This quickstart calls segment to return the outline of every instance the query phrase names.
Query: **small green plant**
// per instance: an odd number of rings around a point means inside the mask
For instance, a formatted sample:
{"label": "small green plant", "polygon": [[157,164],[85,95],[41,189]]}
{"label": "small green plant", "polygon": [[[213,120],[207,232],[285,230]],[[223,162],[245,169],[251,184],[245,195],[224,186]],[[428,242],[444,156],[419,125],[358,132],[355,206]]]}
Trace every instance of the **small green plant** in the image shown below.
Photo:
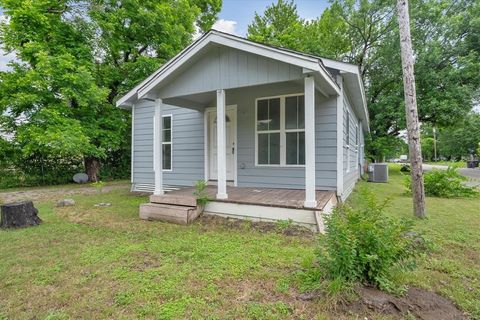
{"label": "small green plant", "polygon": [[387,217],[385,210],[388,204],[388,199],[379,203],[371,193],[362,192],[362,198],[366,201],[358,208],[352,208],[347,205],[340,206],[330,215],[325,217],[325,223],[327,231],[326,235],[322,236],[319,241],[318,258],[318,267],[326,273],[326,279],[336,281],[340,283],[350,283],[357,281],[374,285],[383,290],[394,291],[394,286],[391,281],[393,270],[413,267],[416,256],[418,252],[417,240],[410,236],[412,224],[409,220],[397,220]]}
{"label": "small green plant", "polygon": [[292,219],[289,219],[285,220],[278,220],[276,223],[276,229],[281,232],[283,232],[288,229],[293,225],[293,221]]}
{"label": "small green plant", "polygon": [[92,186],[96,188],[97,192],[100,193],[103,191],[103,187],[105,186],[105,182],[98,180],[100,181],[98,181],[91,183]]}
{"label": "small green plant", "polygon": [[210,195],[208,193],[206,189],[207,187],[207,182],[203,180],[198,180],[195,185],[195,189],[194,193],[193,193],[196,198],[197,202],[197,205],[204,206],[209,202],[211,201]]}
{"label": "small green plant", "polygon": [[[425,194],[429,196],[446,198],[461,197],[470,197],[477,196],[479,193],[475,188],[466,186],[462,183],[468,180],[467,178],[458,173],[456,169],[450,166],[447,170],[434,170],[424,173],[424,182]],[[411,177],[406,175],[404,185],[409,193],[411,193]]]}

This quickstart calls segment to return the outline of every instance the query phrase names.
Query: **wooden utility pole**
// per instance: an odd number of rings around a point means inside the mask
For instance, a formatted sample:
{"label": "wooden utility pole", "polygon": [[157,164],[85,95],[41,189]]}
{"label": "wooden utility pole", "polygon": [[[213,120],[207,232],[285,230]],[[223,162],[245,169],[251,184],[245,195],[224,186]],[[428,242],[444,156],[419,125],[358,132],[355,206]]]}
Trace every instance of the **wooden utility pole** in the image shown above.
{"label": "wooden utility pole", "polygon": [[412,45],[411,41],[410,24],[408,5],[408,0],[397,0],[397,6],[400,37],[401,55],[403,76],[405,103],[406,117],[408,138],[409,152],[411,167],[413,202],[415,216],[421,218],[425,218],[425,199],[420,138],[420,134],[416,96],[414,69],[414,61]]}

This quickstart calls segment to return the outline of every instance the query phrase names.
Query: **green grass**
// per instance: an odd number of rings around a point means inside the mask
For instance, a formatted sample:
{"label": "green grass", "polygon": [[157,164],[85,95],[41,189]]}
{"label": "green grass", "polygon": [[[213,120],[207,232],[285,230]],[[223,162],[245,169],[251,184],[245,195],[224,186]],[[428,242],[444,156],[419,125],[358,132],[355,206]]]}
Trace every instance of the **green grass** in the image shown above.
{"label": "green grass", "polygon": [[[77,203],[74,207],[55,208],[52,201],[36,203],[44,223],[38,227],[16,230],[0,231],[0,319],[138,318],[157,319],[326,319],[359,319],[353,315],[337,315],[327,300],[302,301],[297,298],[301,290],[296,272],[313,260],[315,249],[315,238],[310,236],[286,236],[280,233],[284,225],[274,226],[271,232],[255,231],[251,223],[233,224],[217,220],[203,220],[186,227],[166,223],[139,221],[138,216],[138,204],[148,201],[146,197],[130,195],[127,189],[116,189],[107,193],[73,196]],[[480,318],[480,219],[479,215],[480,199],[432,199],[427,200],[429,218],[417,222],[417,230],[421,231],[433,245],[433,253],[421,260],[417,270],[399,276],[398,282],[432,289],[450,298],[474,317]],[[389,185],[360,182],[359,187],[368,188],[384,197],[393,196],[391,214],[400,217],[411,217],[411,200],[403,194],[400,175],[397,168],[391,172]],[[110,202],[113,206],[104,208],[93,207],[97,202]],[[356,191],[349,200],[353,204],[361,200]]]}
{"label": "green grass", "polygon": [[[422,220],[415,219],[415,230],[423,234],[431,245],[432,251],[420,260],[416,270],[400,275],[398,283],[422,287],[439,293],[453,300],[461,309],[469,312],[472,318],[480,319],[480,198],[448,199],[426,197],[427,218]],[[392,203],[388,209],[390,215],[401,218],[413,218],[413,206],[411,198],[405,192],[402,182],[404,178],[399,171],[399,165],[390,165],[390,180],[388,184],[380,184],[360,182],[355,191],[349,199],[349,203],[353,206],[361,200],[358,190],[362,188],[366,188],[383,199],[389,197]]]}

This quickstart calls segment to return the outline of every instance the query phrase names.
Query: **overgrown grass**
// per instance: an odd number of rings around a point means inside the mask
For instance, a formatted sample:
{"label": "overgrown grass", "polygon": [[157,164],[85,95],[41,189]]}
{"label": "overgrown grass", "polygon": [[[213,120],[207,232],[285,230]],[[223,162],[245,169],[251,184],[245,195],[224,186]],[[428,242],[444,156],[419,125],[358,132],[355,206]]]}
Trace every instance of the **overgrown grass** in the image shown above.
{"label": "overgrown grass", "polygon": [[[213,220],[197,222],[187,227],[158,222],[147,222],[138,220],[138,204],[148,201],[146,197],[130,195],[127,188],[102,194],[72,196],[78,203],[73,207],[55,208],[52,201],[36,203],[44,223],[38,227],[18,230],[0,230],[0,319],[66,319],[70,318],[229,319],[359,319],[353,314],[337,314],[327,299],[301,301],[297,297],[304,288],[296,274],[314,261],[316,240],[309,236],[285,236],[274,225],[271,232],[256,232],[250,223],[232,224]],[[429,218],[416,223],[417,227],[434,245],[432,254],[420,261],[420,266],[413,272],[399,274],[395,282],[433,289],[450,298],[474,317],[480,318],[480,231],[480,199],[441,199],[427,198]],[[359,187],[369,188],[381,198],[392,196],[391,214],[399,218],[411,216],[411,201],[404,193],[398,168],[391,172],[389,185],[360,182]],[[348,202],[355,204],[362,200],[356,191]],[[113,206],[103,208],[93,207],[98,202],[109,202]],[[375,314],[374,319],[383,318]]]}
{"label": "overgrown grass", "polygon": [[[460,308],[469,312],[471,318],[480,319],[480,198],[463,198],[449,199],[426,197],[427,219],[415,221],[415,230],[421,232],[432,247],[432,252],[421,259],[418,266],[414,271],[398,275],[397,283],[421,287],[432,290],[452,299]],[[380,184],[360,182],[348,202],[354,206],[362,200],[358,188],[367,188],[381,199],[391,198],[391,204],[387,211],[393,216],[400,218],[412,216],[413,208],[412,200],[406,193],[402,184],[403,178],[399,171],[400,165],[390,165],[390,180],[388,184]]]}

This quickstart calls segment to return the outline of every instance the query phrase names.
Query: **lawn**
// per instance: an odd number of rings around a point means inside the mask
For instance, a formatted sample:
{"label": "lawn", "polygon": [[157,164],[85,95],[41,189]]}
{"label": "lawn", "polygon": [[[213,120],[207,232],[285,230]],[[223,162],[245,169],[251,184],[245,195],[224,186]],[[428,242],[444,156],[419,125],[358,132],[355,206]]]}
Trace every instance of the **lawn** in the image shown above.
{"label": "lawn", "polygon": [[[265,231],[250,223],[236,223],[219,219],[203,219],[187,227],[158,222],[147,222],[138,220],[138,205],[148,199],[144,196],[131,195],[126,187],[114,189],[102,194],[77,194],[72,196],[78,203],[73,207],[55,208],[53,199],[37,200],[36,205],[44,222],[41,226],[18,230],[0,231],[0,319],[5,319],[132,318],[174,319],[179,318],[204,319],[320,319],[331,318],[358,319],[356,315],[339,314],[327,300],[303,301],[297,298],[301,292],[298,273],[312,262],[315,250],[315,237],[310,235],[282,235],[283,225],[278,225],[278,230]],[[429,219],[418,221],[416,227],[432,244],[432,254],[422,258],[416,271],[399,275],[397,282],[429,288],[450,298],[474,317],[480,319],[480,199],[432,199],[428,198]],[[358,188],[367,188],[383,197],[392,197],[391,215],[402,217],[411,217],[411,201],[403,192],[398,167],[391,171],[389,185],[360,182]],[[104,208],[93,207],[98,202],[110,202],[113,206]],[[352,204],[360,201],[358,191],[349,199]]]}

